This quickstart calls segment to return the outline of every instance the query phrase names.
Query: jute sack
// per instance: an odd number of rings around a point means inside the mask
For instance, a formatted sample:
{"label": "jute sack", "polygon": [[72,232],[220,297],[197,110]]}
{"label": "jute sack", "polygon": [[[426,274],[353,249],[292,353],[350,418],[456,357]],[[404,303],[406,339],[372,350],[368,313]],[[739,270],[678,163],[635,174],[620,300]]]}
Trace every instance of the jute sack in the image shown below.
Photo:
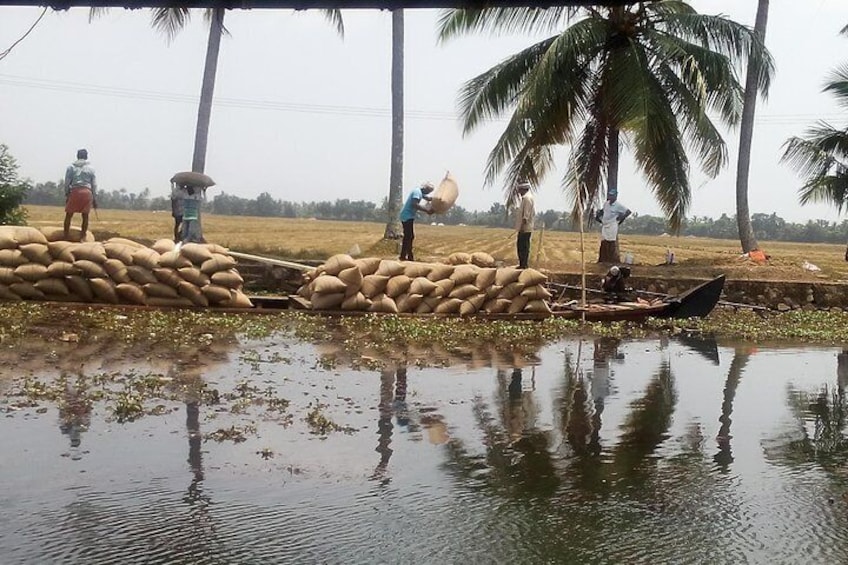
{"label": "jute sack", "polygon": [[175,244],[172,239],[160,239],[155,241],[151,247],[161,255],[174,250]]}
{"label": "jute sack", "polygon": [[210,283],[209,277],[201,272],[197,267],[184,267],[178,269],[180,276],[185,280],[200,288]]}
{"label": "jute sack", "polygon": [[34,283],[35,288],[41,291],[47,295],[54,295],[65,296],[69,295],[69,289],[63,280],[56,278],[45,278]]}
{"label": "jute sack", "polygon": [[34,243],[38,243],[46,245],[48,243],[47,239],[41,231],[33,227],[27,226],[14,226],[14,237],[19,246]]}
{"label": "jute sack", "polygon": [[[15,249],[19,246],[16,239],[15,240],[13,226],[0,226],[0,249]],[[15,295],[18,299],[17,295]]]}
{"label": "jute sack", "polygon": [[476,281],[479,271],[478,267],[471,265],[460,265],[455,268],[453,273],[450,277],[457,285],[472,284]]}
{"label": "jute sack", "polygon": [[355,266],[359,269],[363,276],[367,276],[375,273],[379,267],[381,259],[376,257],[370,257],[368,258],[361,258],[355,260]]}
{"label": "jute sack", "polygon": [[496,285],[491,285],[485,289],[485,294],[488,299],[493,299],[498,297],[503,287]]}
{"label": "jute sack", "polygon": [[497,269],[491,268],[481,268],[474,283],[476,286],[482,290],[486,290],[491,286],[495,285],[495,281],[497,273]]}
{"label": "jute sack", "polygon": [[221,271],[225,271],[236,267],[236,262],[234,258],[228,255],[213,253],[212,258],[207,260],[202,263],[200,269],[203,273],[211,276],[214,273]]}
{"label": "jute sack", "polygon": [[325,272],[330,275],[337,275],[342,271],[351,267],[356,267],[356,262],[350,255],[344,254],[338,254],[330,257],[324,264]]}
{"label": "jute sack", "polygon": [[191,186],[197,188],[207,188],[215,185],[214,179],[205,174],[200,172],[186,171],[177,173],[171,178],[171,182],[181,185]]}
{"label": "jute sack", "polygon": [[0,283],[0,300],[9,300],[16,301],[21,300],[21,297],[16,294],[10,290],[7,284]]}
{"label": "jute sack", "polygon": [[489,253],[483,252],[478,251],[471,254],[471,262],[476,265],[480,267],[486,268],[495,266],[495,260]]}
{"label": "jute sack", "polygon": [[231,290],[231,298],[221,305],[230,308],[252,308],[253,304],[250,300],[248,296],[242,292],[238,290]]}
{"label": "jute sack", "polygon": [[524,285],[519,282],[514,282],[510,284],[505,286],[500,292],[497,297],[506,299],[511,300],[516,297],[519,296],[524,289]]}
{"label": "jute sack", "polygon": [[89,280],[90,286],[97,301],[106,303],[115,304],[119,303],[119,299],[116,290],[116,285],[110,280],[106,278],[93,278]]}
{"label": "jute sack", "polygon": [[47,246],[52,258],[57,261],[63,261],[71,263],[75,260],[71,251],[71,247],[75,244],[67,241],[57,241],[53,242],[49,242]]}
{"label": "jute sack", "polygon": [[9,289],[22,299],[44,300],[45,294],[34,286],[32,282],[23,282],[9,285]]}
{"label": "jute sack", "polygon": [[135,250],[132,255],[132,264],[141,266],[151,270],[159,267],[160,254],[152,249],[142,247]]}
{"label": "jute sack", "polygon": [[218,254],[229,255],[229,249],[225,247],[215,243],[206,243],[204,244],[200,244],[210,251],[210,252],[214,254]]}
{"label": "jute sack", "polygon": [[105,269],[100,265],[89,260],[82,259],[74,261],[73,265],[81,271],[84,277],[91,279],[98,278],[103,278],[107,276]]}
{"label": "jute sack", "polygon": [[297,290],[297,295],[307,299],[311,298],[311,297],[314,292],[314,281],[312,281],[299,287],[298,292]]}
{"label": "jute sack", "polygon": [[54,277],[59,278],[71,275],[81,275],[81,270],[77,267],[75,267],[72,263],[68,263],[63,261],[53,261],[47,268],[47,273],[48,277]]}
{"label": "jute sack", "polygon": [[206,307],[209,306],[209,301],[197,286],[183,280],[178,284],[177,291],[179,295],[190,300],[194,305]]}
{"label": "jute sack", "polygon": [[448,279],[444,279],[435,282],[436,288],[431,291],[430,296],[439,298],[447,296],[453,289],[456,285],[455,281]]}
{"label": "jute sack", "polygon": [[415,313],[420,314],[425,314],[432,313],[433,309],[427,300],[425,298],[418,306],[415,310]]}
{"label": "jute sack", "polygon": [[95,237],[91,231],[87,231],[84,238],[79,228],[72,227],[69,229],[68,238],[65,238],[63,227],[41,227],[39,229],[45,237],[48,242],[64,241],[80,243],[81,242],[91,242],[95,241]]}
{"label": "jute sack", "polygon": [[105,241],[104,245],[108,243],[119,244],[128,246],[134,249],[147,249],[147,246],[141,243],[126,238],[118,237],[112,237]]}
{"label": "jute sack", "polygon": [[9,267],[0,267],[0,284],[5,284],[5,285],[23,282],[23,279],[14,274],[14,269]]}
{"label": "jute sack", "polygon": [[522,272],[521,270],[511,267],[497,269],[495,284],[499,286],[505,287],[510,284],[516,282],[519,278]]}
{"label": "jute sack", "polygon": [[360,291],[355,294],[345,298],[341,305],[341,309],[347,311],[363,311],[368,309],[371,305],[372,301],[364,296]]}
{"label": "jute sack", "polygon": [[103,245],[96,242],[89,243],[84,243],[74,244],[69,248],[75,260],[87,260],[99,264],[104,263],[108,258]]}
{"label": "jute sack", "polygon": [[15,268],[16,267],[28,263],[28,259],[17,249],[2,249],[0,252],[0,266]]}
{"label": "jute sack", "polygon": [[461,300],[466,300],[472,297],[472,296],[479,295],[483,296],[478,288],[472,284],[463,284],[455,287],[448,295],[449,298],[457,298]]}
{"label": "jute sack", "polygon": [[396,302],[391,298],[383,294],[381,294],[374,298],[371,305],[368,309],[368,311],[380,313],[386,313],[397,314],[398,310]]}
{"label": "jute sack", "polygon": [[192,267],[193,265],[192,261],[187,257],[176,251],[172,250],[164,252],[160,257],[159,262],[160,267],[172,268],[176,269],[188,267]]}
{"label": "jute sack", "polygon": [[462,304],[462,300],[455,298],[449,298],[440,302],[438,306],[434,308],[434,312],[438,314],[453,314],[458,313]]}
{"label": "jute sack", "polygon": [[512,299],[509,307],[507,311],[511,314],[514,314],[522,312],[529,301],[526,297],[519,295]]}
{"label": "jute sack", "polygon": [[201,291],[205,297],[209,300],[210,304],[219,304],[230,299],[231,298],[230,289],[221,286],[210,284],[205,286],[201,287]]}
{"label": "jute sack", "polygon": [[469,316],[475,314],[482,306],[485,300],[484,295],[478,294],[464,301],[463,302],[460,307],[460,316]]}
{"label": "jute sack", "polygon": [[471,263],[471,254],[464,252],[457,252],[452,254],[448,258],[448,263],[452,265],[456,265],[467,264]]}
{"label": "jute sack", "polygon": [[542,284],[537,284],[524,289],[521,293],[522,296],[526,296],[530,301],[539,300],[547,300],[551,298],[551,294]]}
{"label": "jute sack", "polygon": [[133,262],[133,254],[136,248],[121,243],[107,242],[103,244],[103,246],[108,259],[118,259],[127,266],[131,265]]}
{"label": "jute sack", "polygon": [[29,263],[15,267],[14,274],[25,281],[34,282],[47,278],[47,267],[41,264],[35,263]]}
{"label": "jute sack", "polygon": [[385,289],[390,277],[381,275],[372,275],[364,276],[361,288],[361,292],[367,297],[372,299],[380,294],[384,293]]}
{"label": "jute sack", "polygon": [[53,259],[46,244],[31,243],[23,245],[19,248],[22,254],[31,262],[43,265],[48,266],[53,262]]}
{"label": "jute sack", "polygon": [[401,262],[394,260],[382,260],[376,272],[377,275],[392,277],[403,274],[405,269]]}
{"label": "jute sack", "polygon": [[327,294],[317,292],[313,294],[311,299],[312,309],[317,310],[330,310],[338,308],[344,302],[345,298],[344,292],[339,292]]}
{"label": "jute sack", "polygon": [[505,299],[491,299],[483,304],[483,310],[489,313],[502,313],[507,311],[512,301]]}
{"label": "jute sack", "polygon": [[420,277],[427,277],[433,269],[433,265],[431,264],[415,262],[403,262],[404,268],[404,274],[412,279]]}
{"label": "jute sack", "polygon": [[202,244],[194,243],[189,242],[183,245],[180,250],[180,254],[187,258],[191,263],[200,265],[207,260],[214,258],[211,250]]}
{"label": "jute sack", "polygon": [[528,302],[524,309],[524,312],[541,313],[545,313],[550,314],[551,312],[550,308],[548,304],[545,300],[538,299],[536,300],[532,300]]}
{"label": "jute sack", "polygon": [[147,298],[141,286],[132,282],[128,282],[126,283],[121,283],[116,285],[116,291],[122,303],[126,303],[140,305],[147,305]]}
{"label": "jute sack", "polygon": [[527,287],[543,283],[547,281],[547,276],[535,269],[529,268],[521,271],[518,280]]}
{"label": "jute sack", "polygon": [[162,267],[153,270],[154,277],[160,282],[174,288],[178,288],[182,282],[185,282],[176,270]]}
{"label": "jute sack", "polygon": [[[126,265],[118,259],[107,259],[102,265],[108,276],[116,283],[129,283],[131,280],[128,274]],[[54,263],[58,265],[62,263]],[[50,268],[48,266],[48,274]]]}
{"label": "jute sack", "polygon": [[166,284],[159,282],[152,283],[144,284],[143,289],[148,298],[152,297],[171,298],[177,298],[179,295],[175,288]]}
{"label": "jute sack", "polygon": [[396,298],[395,301],[397,306],[398,312],[415,312],[417,308],[424,300],[424,296],[420,294],[404,293]]}
{"label": "jute sack", "polygon": [[243,286],[244,281],[240,274],[234,269],[223,271],[219,271],[212,274],[210,278],[212,283],[235,290],[239,290]]}
{"label": "jute sack", "polygon": [[71,292],[79,296],[84,301],[89,302],[94,299],[94,294],[92,289],[87,280],[81,276],[76,275],[65,276],[65,281]]}
{"label": "jute sack", "polygon": [[192,302],[184,297],[169,298],[163,297],[151,296],[146,298],[147,305],[159,307],[184,308],[193,306]]}
{"label": "jute sack", "polygon": [[158,282],[158,280],[150,269],[139,265],[130,265],[125,270],[132,281],[142,286],[146,284]]}
{"label": "jute sack", "polygon": [[394,299],[402,294],[407,292],[410,287],[412,280],[406,275],[401,274],[391,277],[388,281],[386,287],[385,294],[389,297]]}
{"label": "jute sack", "polygon": [[424,296],[429,295],[437,286],[435,283],[423,276],[415,279],[411,282],[409,292],[412,294],[420,294]]}
{"label": "jute sack", "polygon": [[431,208],[435,213],[442,214],[448,211],[455,203],[458,197],[458,186],[455,180],[450,173],[447,173],[436,189],[434,190],[430,204]]}
{"label": "jute sack", "polygon": [[345,284],[346,288],[345,294],[349,297],[358,293],[361,289],[363,278],[362,274],[358,267],[351,267],[344,270],[339,273],[338,278]]}
{"label": "jute sack", "polygon": [[345,293],[347,286],[339,277],[326,274],[318,277],[311,284],[313,293],[314,292],[325,294]]}
{"label": "jute sack", "polygon": [[437,264],[433,266],[431,272],[427,275],[427,279],[434,282],[450,278],[455,268],[451,265]]}

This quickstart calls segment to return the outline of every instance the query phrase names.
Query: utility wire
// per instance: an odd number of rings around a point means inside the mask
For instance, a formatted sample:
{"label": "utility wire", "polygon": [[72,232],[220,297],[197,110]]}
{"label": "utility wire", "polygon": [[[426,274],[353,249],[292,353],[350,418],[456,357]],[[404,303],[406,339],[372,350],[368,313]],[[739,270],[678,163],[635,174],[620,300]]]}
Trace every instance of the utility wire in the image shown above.
{"label": "utility wire", "polygon": [[34,23],[31,26],[19,39],[12,43],[12,45],[4,51],[0,53],[0,61],[2,61],[5,57],[9,55],[11,51],[29,35],[44,16],[49,8],[45,7]]}

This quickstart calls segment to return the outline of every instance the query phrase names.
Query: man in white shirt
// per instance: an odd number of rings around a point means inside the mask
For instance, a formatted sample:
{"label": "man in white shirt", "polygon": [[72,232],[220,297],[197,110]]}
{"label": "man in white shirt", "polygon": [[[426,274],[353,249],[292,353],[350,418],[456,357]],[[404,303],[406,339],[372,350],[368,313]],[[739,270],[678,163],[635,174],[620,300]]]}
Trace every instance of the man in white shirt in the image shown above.
{"label": "man in white shirt", "polygon": [[601,239],[598,263],[616,263],[620,262],[620,256],[618,242],[618,236],[619,224],[631,214],[630,210],[617,201],[617,191],[609,190],[607,198],[599,215],[599,220],[601,224]]}
{"label": "man in white shirt", "polygon": [[515,224],[515,229],[517,232],[517,251],[519,263],[518,269],[528,269],[530,250],[530,241],[532,233],[535,216],[535,207],[534,198],[530,192],[530,183],[525,181],[520,183],[515,187],[520,197],[517,209]]}

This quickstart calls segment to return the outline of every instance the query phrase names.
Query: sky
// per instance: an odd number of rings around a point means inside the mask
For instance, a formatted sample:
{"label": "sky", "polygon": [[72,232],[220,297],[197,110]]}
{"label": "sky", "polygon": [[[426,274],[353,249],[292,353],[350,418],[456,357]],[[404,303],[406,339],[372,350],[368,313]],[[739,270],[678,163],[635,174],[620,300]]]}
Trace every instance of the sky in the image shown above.
{"label": "sky", "polygon": [[[344,10],[345,36],[342,40],[319,12],[255,10],[226,12],[225,24],[231,34],[222,41],[205,171],[217,182],[209,197],[221,192],[252,198],[265,191],[282,200],[307,201],[343,199],[381,201],[388,193],[391,135],[390,102],[391,18],[390,12]],[[29,36],[0,61],[0,140],[18,160],[20,175],[38,182],[59,179],[79,148],[87,148],[101,188],[166,195],[174,172],[190,169],[208,25],[199,13],[173,41],[151,28],[149,10],[113,10],[89,23],[87,8],[58,12],[48,11]],[[848,3],[844,0],[772,0],[766,42],[776,62],[776,77],[767,100],[757,103],[749,195],[751,213],[775,213],[790,221],[843,219],[826,205],[799,206],[797,193],[801,181],[792,169],[779,163],[782,143],[822,119],[838,127],[848,126],[848,115],[820,90],[828,73],[848,60],[848,38],[838,33],[848,22]],[[441,44],[436,39],[437,10],[405,11],[405,193],[423,180],[438,182],[449,169],[460,186],[459,206],[481,211],[502,200],[502,185],[484,186],[485,162],[505,122],[491,122],[464,137],[457,115],[457,95],[464,82],[542,37],[476,35]],[[725,170],[714,180],[703,176],[693,162],[691,215],[716,217],[735,214],[735,170],[738,130],[724,132],[731,158]],[[651,193],[624,149],[620,179],[619,199],[636,213],[661,215]],[[23,35],[41,13],[42,8],[0,7],[0,53]],[[757,0],[693,0],[692,5],[702,13],[722,14],[753,26]],[[558,169],[538,188],[537,210],[566,209],[560,181],[566,171]]]}

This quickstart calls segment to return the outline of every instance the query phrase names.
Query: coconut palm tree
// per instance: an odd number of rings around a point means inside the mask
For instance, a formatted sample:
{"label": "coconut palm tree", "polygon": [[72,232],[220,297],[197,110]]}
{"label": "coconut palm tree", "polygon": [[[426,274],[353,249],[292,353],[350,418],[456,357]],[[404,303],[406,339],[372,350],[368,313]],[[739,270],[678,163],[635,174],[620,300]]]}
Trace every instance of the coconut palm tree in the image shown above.
{"label": "coconut palm tree", "polygon": [[467,82],[460,93],[460,111],[466,135],[486,121],[511,112],[506,128],[488,157],[485,180],[492,184],[504,171],[507,188],[523,177],[536,186],[553,168],[556,146],[571,145],[570,165],[563,182],[576,218],[578,204],[599,201],[604,179],[608,190],[617,192],[619,155],[622,142],[626,143],[673,229],[679,229],[691,202],[688,153],[692,151],[706,173],[714,177],[727,162],[727,146],[709,114],[714,114],[727,124],[737,124],[741,116],[743,91],[736,72],[753,53],[760,62],[756,81],[760,93],[768,91],[774,63],[754,31],[725,17],[699,14],[684,1],[663,0],[608,7],[454,9],[441,14],[438,33],[442,42],[468,32],[554,32]]}
{"label": "coconut palm tree", "polygon": [[[834,205],[840,213],[848,202],[848,127],[837,128],[824,121],[821,121],[806,130],[804,137],[791,137],[784,145],[784,153],[781,160],[794,168],[805,180],[799,191],[800,203],[804,205],[814,202],[822,202]],[[848,62],[834,70],[827,78],[823,91],[833,94],[842,107],[848,108]],[[848,35],[848,25],[840,31],[843,35]],[[846,250],[846,260],[848,260],[848,250]]]}
{"label": "coconut palm tree", "polygon": [[392,52],[391,75],[392,137],[389,194],[387,205],[388,215],[384,239],[393,238],[398,232],[399,214],[402,202],[403,186],[404,102],[404,14],[402,9],[392,10]]}
{"label": "coconut palm tree", "polygon": [[[740,142],[737,165],[736,192],[736,199],[737,221],[741,246],[744,253],[757,249],[758,244],[752,228],[748,203],[748,187],[754,116],[758,92],[758,74],[759,60],[755,57],[751,57],[748,62],[742,115],[740,127]],[[760,40],[764,44],[769,8],[769,0],[758,0],[758,5],[754,29]]]}

